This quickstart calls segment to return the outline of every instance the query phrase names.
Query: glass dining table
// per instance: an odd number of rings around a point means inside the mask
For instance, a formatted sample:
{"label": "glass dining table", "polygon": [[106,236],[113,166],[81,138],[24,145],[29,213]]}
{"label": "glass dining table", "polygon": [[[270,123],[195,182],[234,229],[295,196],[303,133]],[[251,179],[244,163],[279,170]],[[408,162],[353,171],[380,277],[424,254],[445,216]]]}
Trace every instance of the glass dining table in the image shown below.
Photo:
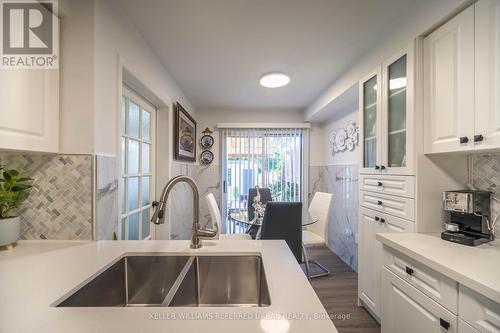
{"label": "glass dining table", "polygon": [[[244,208],[239,209],[232,209],[229,213],[229,220],[234,223],[247,228],[247,234],[251,230],[260,229],[262,224],[263,218],[258,218],[256,217],[250,220],[248,214],[248,209]],[[303,227],[316,223],[318,220],[318,218],[314,217],[308,212],[307,214],[307,218],[301,222]]]}

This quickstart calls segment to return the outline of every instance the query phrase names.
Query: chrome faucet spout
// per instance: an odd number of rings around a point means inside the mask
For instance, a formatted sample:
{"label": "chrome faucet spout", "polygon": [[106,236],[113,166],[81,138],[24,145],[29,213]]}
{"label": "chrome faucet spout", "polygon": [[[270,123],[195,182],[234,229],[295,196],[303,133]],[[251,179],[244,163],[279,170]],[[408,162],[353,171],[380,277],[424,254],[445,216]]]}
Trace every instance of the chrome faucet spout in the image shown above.
{"label": "chrome faucet spout", "polygon": [[154,212],[150,222],[156,224],[160,224],[164,223],[164,217],[166,205],[169,196],[172,189],[177,183],[184,182],[188,184],[191,188],[193,193],[193,221],[191,243],[190,248],[196,249],[201,247],[201,239],[208,239],[216,237],[218,231],[218,227],[216,224],[214,229],[201,229],[199,223],[199,191],[197,186],[193,179],[187,176],[180,175],[173,178],[166,184],[162,191],[159,201],[153,201]]}

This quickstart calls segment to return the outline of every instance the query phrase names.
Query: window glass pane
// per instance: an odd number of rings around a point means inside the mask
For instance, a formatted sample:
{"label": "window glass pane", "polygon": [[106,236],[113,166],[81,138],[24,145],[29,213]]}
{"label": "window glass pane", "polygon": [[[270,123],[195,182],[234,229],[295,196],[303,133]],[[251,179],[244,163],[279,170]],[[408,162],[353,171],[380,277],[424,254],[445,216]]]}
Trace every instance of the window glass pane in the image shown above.
{"label": "window glass pane", "polygon": [[142,139],[147,140],[149,141],[151,138],[150,129],[151,123],[150,118],[150,114],[148,111],[144,110],[142,110]]}
{"label": "window glass pane", "polygon": [[139,171],[139,142],[134,140],[128,140],[129,145],[128,150],[129,155],[128,158],[128,173],[131,174],[138,173]]}
{"label": "window glass pane", "polygon": [[139,137],[139,124],[140,110],[139,106],[131,101],[129,103],[129,123],[128,121],[129,128],[128,135],[134,137]]}
{"label": "window glass pane", "polygon": [[128,211],[132,211],[138,208],[139,206],[139,186],[138,181],[139,181],[138,177],[132,177],[128,178]]}
{"label": "window glass pane", "polygon": [[142,172],[142,173],[146,173],[150,172],[150,144],[142,143],[142,155],[141,160],[142,166],[141,164]]}
{"label": "window glass pane", "polygon": [[125,178],[122,178],[121,181],[121,212],[123,215],[126,211],[126,182]]}
{"label": "window glass pane", "polygon": [[126,148],[126,142],[125,138],[122,137],[121,140],[121,149],[120,153],[121,157],[121,174],[125,174],[125,166]]}
{"label": "window glass pane", "polygon": [[144,206],[149,204],[150,202],[150,178],[152,177],[141,177],[142,179],[142,202],[141,206]]}
{"label": "window glass pane", "polygon": [[121,239],[123,240],[127,239],[124,237],[126,236],[125,233],[126,218],[123,218],[121,221]]}
{"label": "window glass pane", "polygon": [[364,167],[374,167],[376,163],[376,148],[377,118],[377,77],[375,76],[363,84],[363,97],[364,129]]}
{"label": "window glass pane", "polygon": [[141,238],[143,239],[149,236],[150,234],[150,213],[149,208],[142,212],[142,236]]}
{"label": "window glass pane", "polygon": [[406,54],[388,67],[389,74],[388,109],[388,165],[391,167],[402,167],[406,166],[406,96],[407,84],[406,61]]}
{"label": "window glass pane", "polygon": [[126,99],[123,95],[122,97],[121,110],[121,125],[120,132],[123,134],[125,132],[126,128]]}
{"label": "window glass pane", "polygon": [[131,240],[138,240],[139,232],[139,213],[137,213],[130,216],[129,215],[128,235],[128,239]]}

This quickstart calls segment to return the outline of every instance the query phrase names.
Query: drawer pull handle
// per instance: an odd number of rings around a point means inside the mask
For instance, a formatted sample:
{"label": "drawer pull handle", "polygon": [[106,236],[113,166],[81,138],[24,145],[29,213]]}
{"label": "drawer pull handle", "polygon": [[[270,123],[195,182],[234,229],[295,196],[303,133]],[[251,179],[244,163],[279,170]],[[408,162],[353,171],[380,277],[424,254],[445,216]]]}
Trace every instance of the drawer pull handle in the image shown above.
{"label": "drawer pull handle", "polygon": [[468,137],[464,136],[462,137],[460,137],[460,144],[464,144],[468,143],[469,140]]}
{"label": "drawer pull handle", "polygon": [[446,330],[448,330],[450,327],[450,323],[444,319],[440,318],[440,326]]}
{"label": "drawer pull handle", "polygon": [[381,223],[385,223],[386,222],[385,219],[381,218],[380,221]]}
{"label": "drawer pull handle", "polygon": [[414,272],[415,271],[411,268],[407,266],[406,266],[405,270],[407,274],[412,275]]}
{"label": "drawer pull handle", "polygon": [[375,170],[379,170],[380,168],[380,166],[376,165],[375,168]]}
{"label": "drawer pull handle", "polygon": [[382,182],[378,182],[377,185],[377,186],[382,187],[383,185],[383,183]]}
{"label": "drawer pull handle", "polygon": [[381,219],[379,217],[375,216],[374,220],[375,218],[375,221],[379,221]]}
{"label": "drawer pull handle", "polygon": [[383,165],[381,165],[380,168],[382,170],[386,169],[387,168]]}
{"label": "drawer pull handle", "polygon": [[379,200],[380,201],[377,201],[378,206],[379,205],[382,205],[383,203],[383,202]]}

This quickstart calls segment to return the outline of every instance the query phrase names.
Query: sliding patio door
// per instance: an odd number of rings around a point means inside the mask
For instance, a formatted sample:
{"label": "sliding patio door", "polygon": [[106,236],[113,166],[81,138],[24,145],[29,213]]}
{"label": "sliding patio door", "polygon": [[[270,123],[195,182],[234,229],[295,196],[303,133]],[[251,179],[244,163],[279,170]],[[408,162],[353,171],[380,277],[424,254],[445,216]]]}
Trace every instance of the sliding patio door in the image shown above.
{"label": "sliding patio door", "polygon": [[[261,188],[270,188],[272,196],[274,201],[297,202],[302,201],[303,174],[303,163],[304,129],[300,128],[270,129],[244,128],[230,128],[222,130],[222,145],[221,153],[223,189],[222,210],[223,220],[227,221],[227,217],[231,209],[247,208],[248,190],[257,186]],[[226,222],[222,231],[228,233],[234,232],[230,224]]]}

